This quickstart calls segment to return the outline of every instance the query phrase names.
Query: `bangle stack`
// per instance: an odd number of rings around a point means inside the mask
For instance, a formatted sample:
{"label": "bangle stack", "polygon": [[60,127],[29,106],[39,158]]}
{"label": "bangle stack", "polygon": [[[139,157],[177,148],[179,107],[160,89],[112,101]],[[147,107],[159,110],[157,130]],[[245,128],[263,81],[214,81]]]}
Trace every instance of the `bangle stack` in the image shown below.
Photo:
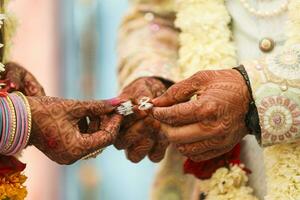
{"label": "bangle stack", "polygon": [[26,97],[19,92],[9,94],[5,97],[0,97],[0,112],[1,110],[0,119],[0,154],[5,155],[14,155],[21,151],[21,150],[25,148],[28,143],[30,135],[31,129],[31,113],[28,101]]}

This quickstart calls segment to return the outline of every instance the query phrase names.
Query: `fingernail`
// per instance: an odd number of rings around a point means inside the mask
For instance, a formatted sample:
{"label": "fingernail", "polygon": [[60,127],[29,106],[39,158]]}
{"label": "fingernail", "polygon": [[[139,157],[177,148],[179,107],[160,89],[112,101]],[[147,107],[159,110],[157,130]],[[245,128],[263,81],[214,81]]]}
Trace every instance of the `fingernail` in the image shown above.
{"label": "fingernail", "polygon": [[113,106],[116,106],[122,103],[122,100],[120,98],[116,97],[117,98],[111,98],[113,99],[104,100],[106,101]]}

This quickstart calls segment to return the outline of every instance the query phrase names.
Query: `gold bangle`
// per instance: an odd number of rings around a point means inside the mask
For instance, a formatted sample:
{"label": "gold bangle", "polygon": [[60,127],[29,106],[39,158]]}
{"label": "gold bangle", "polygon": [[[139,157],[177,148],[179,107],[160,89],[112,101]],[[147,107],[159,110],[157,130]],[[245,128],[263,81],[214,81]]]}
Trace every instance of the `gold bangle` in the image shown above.
{"label": "gold bangle", "polygon": [[11,130],[9,141],[6,145],[4,149],[5,154],[6,152],[9,149],[13,143],[15,137],[16,129],[16,114],[14,106],[11,100],[7,94],[6,100],[7,98],[7,102],[9,106],[11,115],[11,128],[10,132]]}
{"label": "gold bangle", "polygon": [[27,98],[26,97],[23,93],[16,91],[18,92],[14,92],[23,99],[27,112],[28,118],[28,133],[26,139],[25,146],[27,146],[27,144],[28,144],[31,133],[32,123],[32,116],[31,112],[30,105]]}
{"label": "gold bangle", "polygon": [[88,154],[85,156],[80,159],[82,160],[86,160],[91,158],[95,158],[104,151],[105,148],[101,148],[103,149],[100,149]]}

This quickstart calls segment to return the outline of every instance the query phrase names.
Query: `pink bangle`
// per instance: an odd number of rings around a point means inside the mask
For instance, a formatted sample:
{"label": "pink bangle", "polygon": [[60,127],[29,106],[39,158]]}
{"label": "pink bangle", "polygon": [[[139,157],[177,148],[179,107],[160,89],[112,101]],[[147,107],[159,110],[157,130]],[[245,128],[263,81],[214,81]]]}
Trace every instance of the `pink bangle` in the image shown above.
{"label": "pink bangle", "polygon": [[13,151],[11,155],[13,155],[17,153],[23,149],[25,148],[26,144],[27,133],[28,125],[27,119],[26,106],[21,97],[15,94],[13,94],[18,100],[20,116],[21,116],[20,119],[21,125],[20,123],[21,129],[21,136],[18,142],[18,144],[17,148]]}
{"label": "pink bangle", "polygon": [[15,94],[9,94],[14,106],[16,115],[16,131],[13,144],[11,146],[7,151],[6,155],[13,155],[20,151],[21,150],[22,142],[23,139],[25,134],[24,125],[24,115],[22,107],[22,102],[20,98]]}
{"label": "pink bangle", "polygon": [[16,125],[15,132],[13,136],[9,136],[12,137],[13,137],[13,139],[10,146],[9,147],[4,153],[6,154],[4,155],[10,155],[10,153],[16,146],[16,141],[19,137],[20,136],[19,132],[20,132],[18,124],[19,124],[19,119],[20,115],[19,115],[20,113],[18,111],[18,106],[16,102],[14,97],[13,96],[9,94],[9,97],[12,103],[14,109],[15,115],[16,119],[15,117]]}
{"label": "pink bangle", "polygon": [[25,123],[27,128],[26,131],[26,140],[24,145],[24,149],[25,148],[29,141],[31,132],[32,120],[30,105],[28,101],[28,100],[25,95],[20,92],[16,92],[17,95],[22,98],[24,105],[25,103],[26,117],[26,123]]}

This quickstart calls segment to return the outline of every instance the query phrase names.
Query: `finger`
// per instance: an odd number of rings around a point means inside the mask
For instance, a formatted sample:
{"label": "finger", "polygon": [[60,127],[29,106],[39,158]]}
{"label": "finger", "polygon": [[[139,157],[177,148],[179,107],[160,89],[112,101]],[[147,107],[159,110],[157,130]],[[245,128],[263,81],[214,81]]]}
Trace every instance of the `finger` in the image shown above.
{"label": "finger", "polygon": [[170,106],[175,104],[187,101],[192,97],[199,88],[199,86],[197,80],[193,78],[190,78],[175,84],[168,89],[164,94],[152,100],[152,102],[155,106],[160,107]]}
{"label": "finger", "polygon": [[148,153],[149,153],[152,148],[154,144],[154,142],[152,139],[148,138],[143,138],[143,139],[139,141],[135,144],[128,148],[127,152],[126,150],[126,155],[129,160],[135,163],[139,162],[140,161],[144,158],[145,158]]}
{"label": "finger", "polygon": [[136,118],[141,119],[146,117],[151,113],[150,109],[146,110],[141,110],[139,109],[139,105],[135,105],[133,108],[133,111]]}
{"label": "finger", "polygon": [[125,130],[121,131],[116,140],[114,144],[115,147],[120,150],[121,149],[125,149],[127,148],[136,142],[141,139],[142,135],[142,133],[141,133],[144,126],[144,125],[143,121],[139,121],[134,124],[128,129],[123,129]]}
{"label": "finger", "polygon": [[121,99],[122,98],[116,97],[115,98],[104,100],[107,102],[111,105],[113,106],[117,106],[121,104],[121,103],[125,101]]}
{"label": "finger", "polygon": [[188,157],[198,155],[213,149],[219,149],[224,148],[227,144],[225,140],[226,140],[224,136],[219,136],[221,137],[217,137],[210,139],[201,141],[187,144],[180,144],[176,145],[179,152],[184,155]]}
{"label": "finger", "polygon": [[121,130],[126,130],[128,129],[140,120],[135,114],[133,114],[131,115],[125,116],[122,123],[121,128]]}
{"label": "finger", "polygon": [[199,162],[212,159],[222,155],[226,153],[227,153],[232,150],[234,146],[229,146],[231,147],[226,147],[226,148],[210,150],[201,154],[194,156],[190,157],[188,157],[192,160],[196,162]]}
{"label": "finger", "polygon": [[158,133],[159,137],[158,135],[157,141],[154,145],[148,156],[151,161],[154,162],[160,162],[164,157],[166,152],[167,146],[168,148],[169,143],[167,139],[162,133]]}
{"label": "finger", "polygon": [[216,120],[218,115],[218,109],[217,104],[213,101],[208,101],[204,98],[201,97],[201,99],[178,104],[168,107],[159,107],[153,108],[153,117],[158,120],[164,123],[166,123],[173,126],[181,126],[198,122],[204,120]]}
{"label": "finger", "polygon": [[[5,77],[5,79],[9,79],[11,81],[15,84],[15,89],[18,90],[23,89],[23,83],[22,79],[24,78],[25,70],[25,69],[18,64],[16,63],[10,62],[5,64],[5,69],[6,69],[2,74],[1,72],[1,76]],[[21,92],[23,92],[22,90]]]}
{"label": "finger", "polygon": [[200,140],[209,139],[217,136],[221,136],[225,134],[225,132],[222,124],[218,123],[212,124],[207,125],[203,123],[197,123],[195,124],[187,125],[179,127],[172,127],[168,125],[164,124],[161,125],[161,130],[165,133],[167,137],[170,142],[183,144],[184,143],[189,143],[196,142]]}
{"label": "finger", "polygon": [[45,96],[45,92],[43,88],[36,78],[28,71],[23,67],[16,63],[10,62],[5,64],[6,72],[4,72],[3,76],[7,79],[11,81],[15,86],[14,90],[17,90],[22,92],[27,96]]}
{"label": "finger", "polygon": [[24,91],[27,96],[45,96],[45,92],[44,89],[34,76],[30,73],[28,71],[25,75],[23,82],[24,82]]}
{"label": "finger", "polygon": [[65,101],[66,106],[70,109],[69,111],[71,112],[72,116],[78,119],[80,119],[87,116],[92,117],[98,117],[104,114],[107,114],[111,112],[116,108],[107,101],[95,100],[86,101],[66,100]]}
{"label": "finger", "polygon": [[80,138],[81,142],[85,143],[86,149],[88,153],[101,149],[107,146],[112,144],[115,140],[118,133],[122,118],[118,115],[113,115],[103,123],[101,125],[100,130],[94,133],[90,134],[81,134]]}

